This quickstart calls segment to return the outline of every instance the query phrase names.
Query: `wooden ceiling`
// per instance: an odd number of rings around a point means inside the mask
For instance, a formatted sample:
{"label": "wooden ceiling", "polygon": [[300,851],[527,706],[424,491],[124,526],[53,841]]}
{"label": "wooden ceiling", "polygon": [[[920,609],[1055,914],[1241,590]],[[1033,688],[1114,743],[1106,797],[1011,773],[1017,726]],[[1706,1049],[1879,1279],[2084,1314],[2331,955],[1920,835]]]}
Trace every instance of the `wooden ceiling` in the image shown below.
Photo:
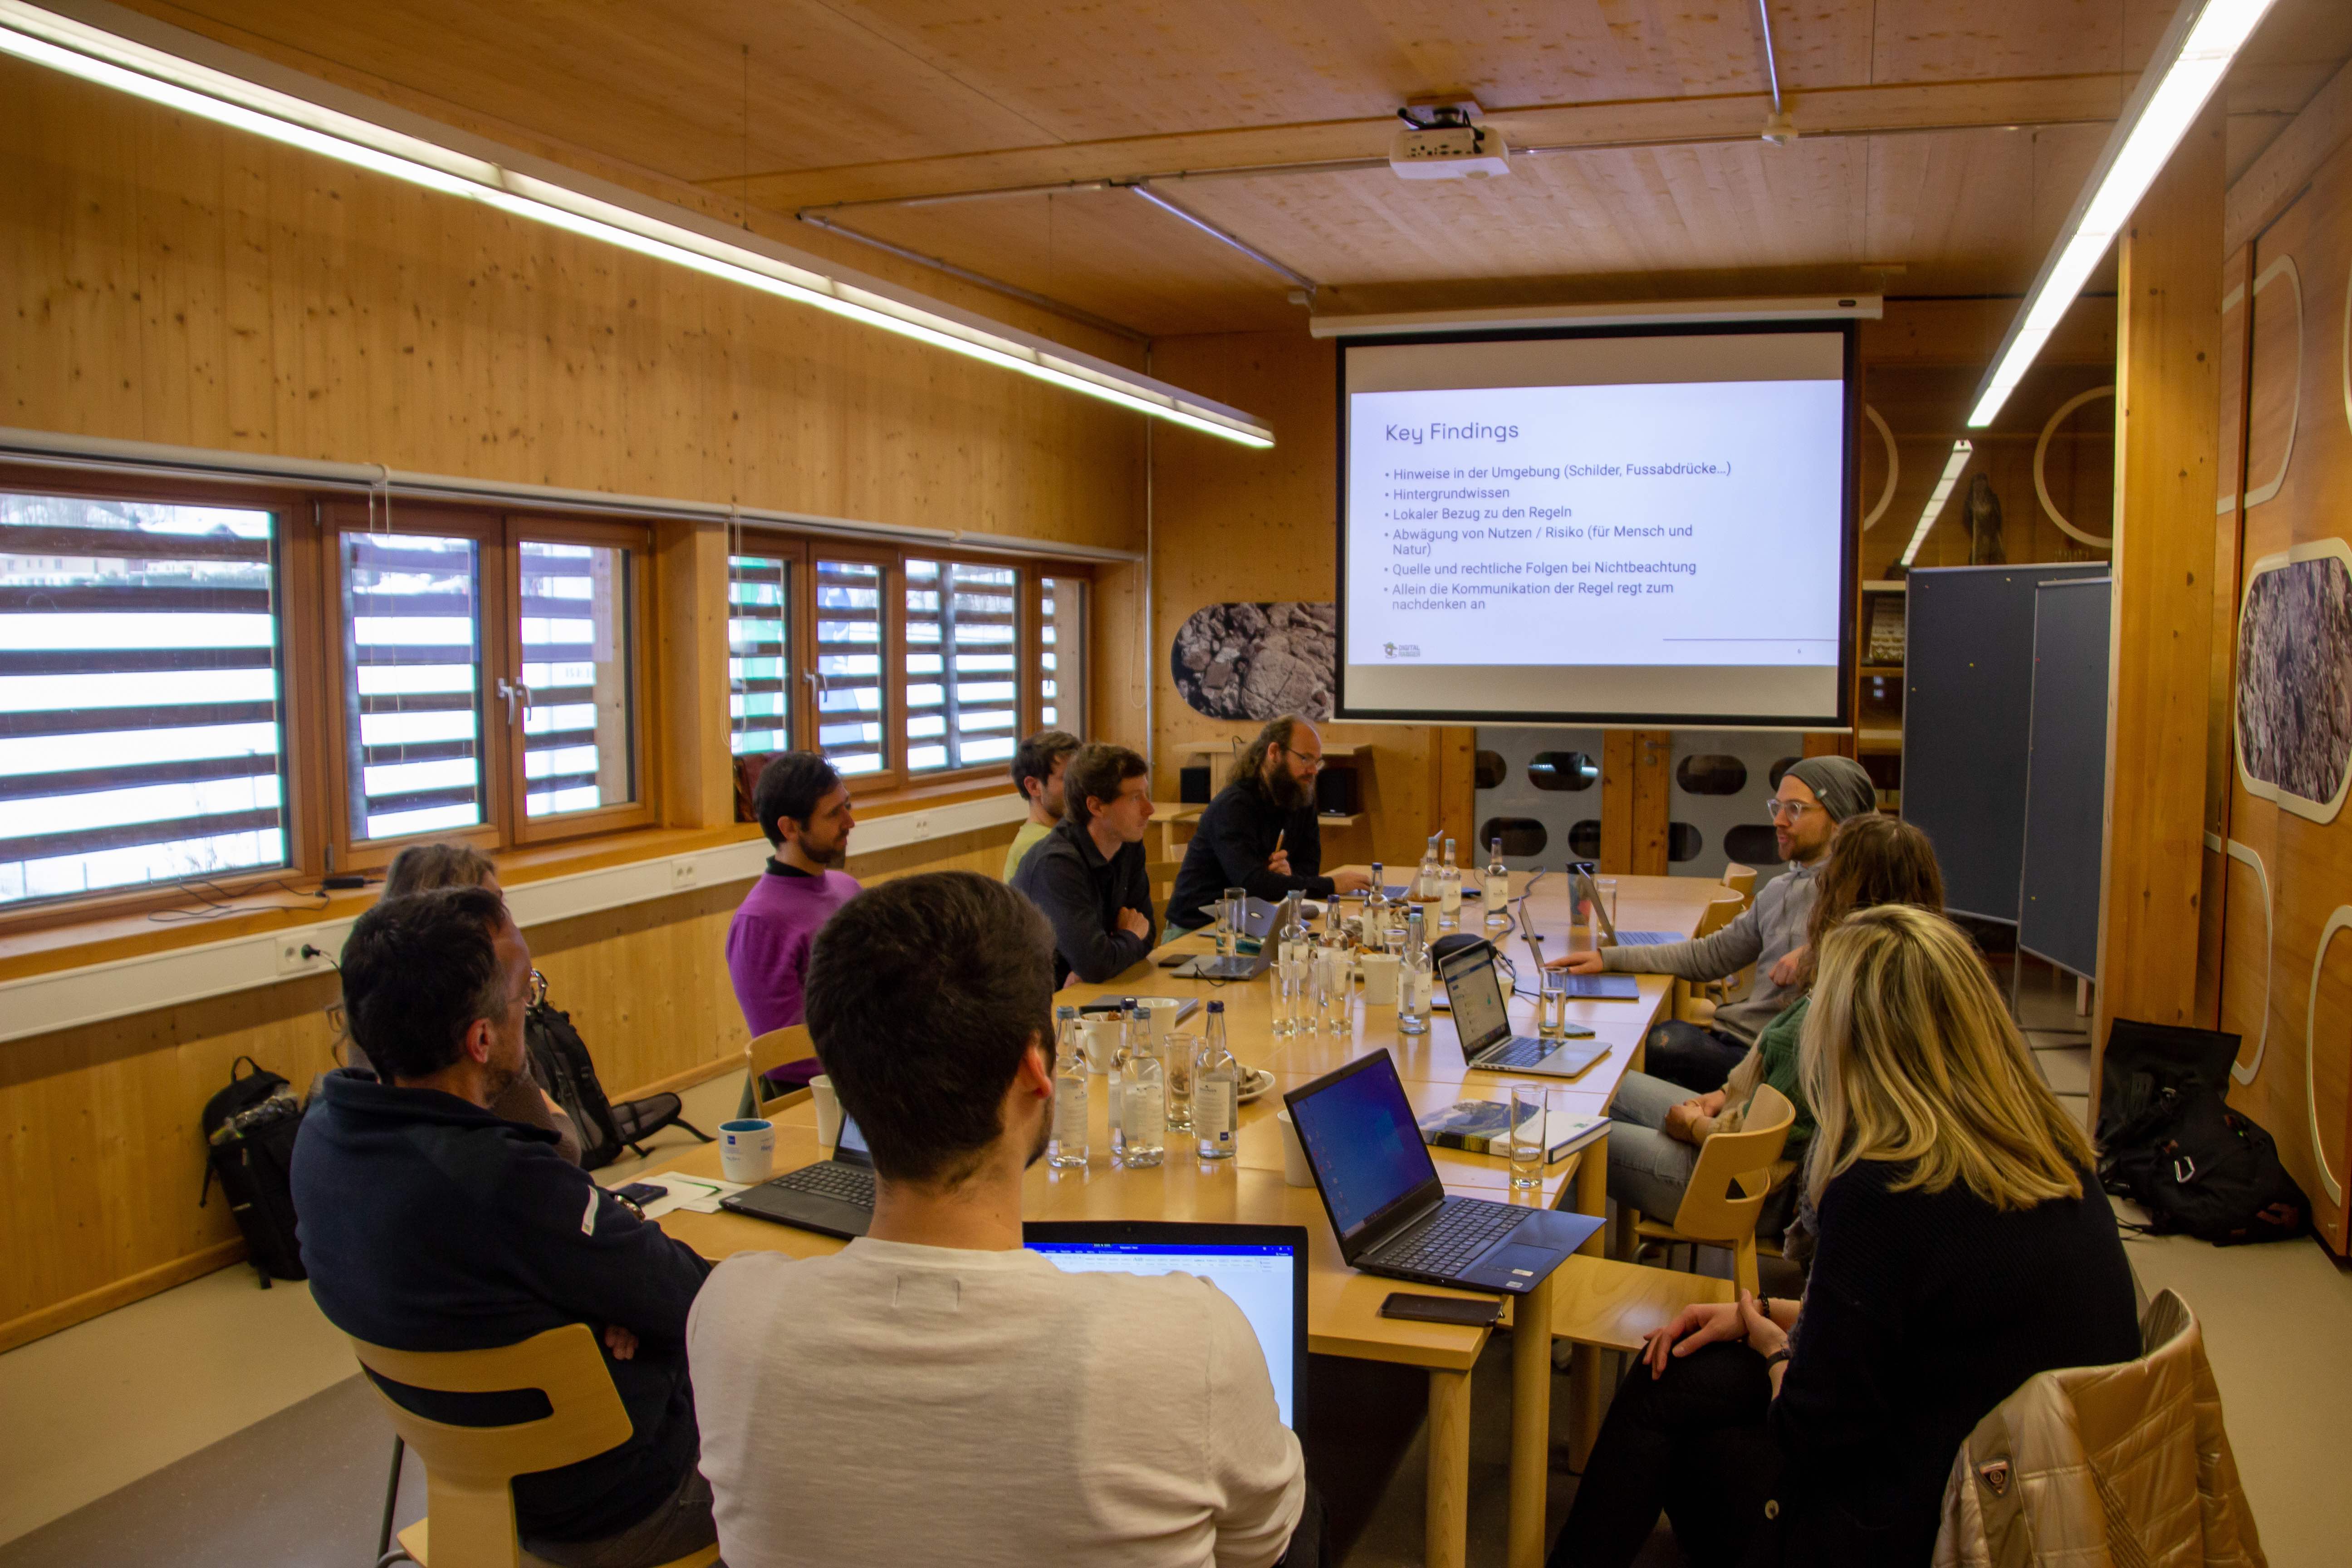
{"label": "wooden ceiling", "polygon": [[[1803,138],[1784,149],[1764,144],[1765,62],[1749,0],[1496,0],[1438,6],[1397,0],[381,0],[368,6],[320,6],[305,0],[130,0],[161,19],[396,93],[404,106],[661,176],[787,220],[799,210],[1156,335],[1297,325],[1291,281],[1110,182],[1151,177],[1153,189],[1321,285],[1318,310],[1371,310],[1605,298],[1858,289],[1952,295],[2018,293],[2030,280],[2177,0],[1769,0],[1779,77]],[[2336,0],[2280,0],[2228,87],[2234,174],[2352,55],[2352,6]],[[1436,93],[1473,96],[1519,153],[1499,181],[1405,183],[1382,167],[1297,168],[1381,158],[1405,100]]]}

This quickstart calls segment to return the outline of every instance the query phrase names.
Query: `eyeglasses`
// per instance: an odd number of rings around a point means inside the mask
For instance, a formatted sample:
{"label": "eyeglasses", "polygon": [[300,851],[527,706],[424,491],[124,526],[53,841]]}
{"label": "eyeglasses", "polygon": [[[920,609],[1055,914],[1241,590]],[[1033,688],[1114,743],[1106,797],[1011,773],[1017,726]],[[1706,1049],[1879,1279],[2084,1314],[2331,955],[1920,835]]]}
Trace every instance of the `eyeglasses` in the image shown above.
{"label": "eyeglasses", "polygon": [[1769,797],[1765,807],[1772,821],[1779,822],[1785,818],[1792,821],[1800,818],[1806,810],[1824,810],[1816,803],[1810,803],[1789,801],[1775,796]]}
{"label": "eyeglasses", "polygon": [[1321,753],[1307,753],[1299,752],[1279,742],[1276,742],[1276,747],[1290,756],[1306,764],[1308,772],[1313,773],[1319,772],[1325,765]]}
{"label": "eyeglasses", "polygon": [[538,1006],[545,1002],[548,991],[548,984],[543,973],[534,969],[530,973],[527,1001],[530,1006]]}

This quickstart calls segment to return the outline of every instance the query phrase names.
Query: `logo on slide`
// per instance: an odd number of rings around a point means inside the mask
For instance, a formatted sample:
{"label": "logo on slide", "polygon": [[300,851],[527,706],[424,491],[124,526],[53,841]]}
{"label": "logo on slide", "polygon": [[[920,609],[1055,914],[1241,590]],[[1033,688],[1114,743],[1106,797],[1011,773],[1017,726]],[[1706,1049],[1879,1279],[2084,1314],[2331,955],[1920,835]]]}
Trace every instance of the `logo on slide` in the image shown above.
{"label": "logo on slide", "polygon": [[1421,651],[1417,645],[1410,644],[1401,644],[1391,641],[1382,644],[1386,657],[1390,658],[1417,658],[1421,657]]}

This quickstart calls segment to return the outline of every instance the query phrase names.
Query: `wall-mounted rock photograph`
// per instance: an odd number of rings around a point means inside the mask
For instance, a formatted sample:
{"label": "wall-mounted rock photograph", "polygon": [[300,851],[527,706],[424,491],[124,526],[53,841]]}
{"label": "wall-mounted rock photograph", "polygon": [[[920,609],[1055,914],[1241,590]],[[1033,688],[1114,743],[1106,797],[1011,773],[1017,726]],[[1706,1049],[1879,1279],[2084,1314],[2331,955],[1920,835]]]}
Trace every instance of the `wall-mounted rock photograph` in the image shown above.
{"label": "wall-mounted rock photograph", "polygon": [[2240,618],[2236,693],[2236,742],[2241,777],[2249,792],[2311,820],[2331,821],[2342,806],[2352,769],[2352,552],[2341,541],[2325,541],[2257,561],[2248,582]]}
{"label": "wall-mounted rock photograph", "polygon": [[1214,603],[1193,613],[1177,632],[1171,647],[1171,672],[1175,686],[1191,709],[1209,718],[1261,721],[1289,711],[1320,721],[1332,712],[1336,678],[1336,608],[1330,602]]}

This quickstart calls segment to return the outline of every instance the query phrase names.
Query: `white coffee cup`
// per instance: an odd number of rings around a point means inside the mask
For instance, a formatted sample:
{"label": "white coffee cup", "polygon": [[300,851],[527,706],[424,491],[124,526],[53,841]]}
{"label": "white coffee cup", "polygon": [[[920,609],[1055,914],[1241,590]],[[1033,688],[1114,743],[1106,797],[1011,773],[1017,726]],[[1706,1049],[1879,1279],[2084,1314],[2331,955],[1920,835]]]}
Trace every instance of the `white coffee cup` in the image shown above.
{"label": "white coffee cup", "polygon": [[1316,1184],[1289,1111],[1286,1110],[1276,1112],[1276,1120],[1280,1129],[1284,1152],[1285,1178],[1286,1184],[1295,1187],[1312,1188]]}
{"label": "white coffee cup", "polygon": [[837,1096],[829,1076],[821,1075],[810,1080],[817,1121],[818,1142],[822,1148],[830,1151],[836,1145],[843,1116]]}
{"label": "white coffee cup", "polygon": [[1080,1017],[1078,1021],[1080,1042],[1091,1073],[1106,1073],[1122,1041],[1123,1020],[1118,1014],[1102,1014]]}
{"label": "white coffee cup", "polygon": [[762,1118],[722,1121],[719,1133],[721,1169],[724,1179],[730,1183],[749,1185],[768,1180],[773,1170],[775,1142],[774,1123]]}
{"label": "white coffee cup", "polygon": [[1360,958],[1359,963],[1364,976],[1364,999],[1367,1005],[1395,1005],[1398,994],[1398,958],[1393,954],[1367,952]]}

